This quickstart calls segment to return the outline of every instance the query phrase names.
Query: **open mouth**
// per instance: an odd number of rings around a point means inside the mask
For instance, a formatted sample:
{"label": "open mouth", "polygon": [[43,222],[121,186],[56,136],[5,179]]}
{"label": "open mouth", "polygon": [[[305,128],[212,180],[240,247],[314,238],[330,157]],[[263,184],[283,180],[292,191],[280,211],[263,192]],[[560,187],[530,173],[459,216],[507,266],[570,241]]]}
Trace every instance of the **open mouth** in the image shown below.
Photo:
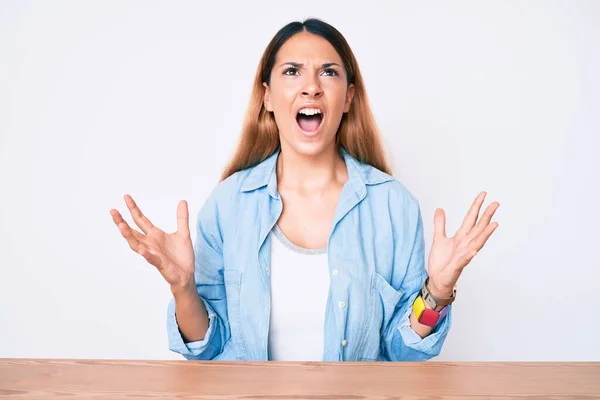
{"label": "open mouth", "polygon": [[309,110],[301,109],[296,116],[296,120],[300,129],[309,134],[317,132],[322,123],[323,119],[323,113],[319,110],[313,109]]}

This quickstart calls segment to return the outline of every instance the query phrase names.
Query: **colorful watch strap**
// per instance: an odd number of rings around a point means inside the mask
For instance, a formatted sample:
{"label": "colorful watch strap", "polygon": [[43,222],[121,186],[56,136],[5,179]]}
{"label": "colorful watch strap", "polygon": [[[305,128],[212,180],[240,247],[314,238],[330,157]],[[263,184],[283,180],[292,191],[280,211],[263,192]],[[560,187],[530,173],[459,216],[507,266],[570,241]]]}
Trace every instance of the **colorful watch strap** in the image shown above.
{"label": "colorful watch strap", "polygon": [[445,306],[440,312],[434,310],[426,307],[425,301],[423,300],[422,296],[419,295],[415,300],[412,308],[419,323],[427,326],[434,327],[445,317],[449,310],[449,306]]}

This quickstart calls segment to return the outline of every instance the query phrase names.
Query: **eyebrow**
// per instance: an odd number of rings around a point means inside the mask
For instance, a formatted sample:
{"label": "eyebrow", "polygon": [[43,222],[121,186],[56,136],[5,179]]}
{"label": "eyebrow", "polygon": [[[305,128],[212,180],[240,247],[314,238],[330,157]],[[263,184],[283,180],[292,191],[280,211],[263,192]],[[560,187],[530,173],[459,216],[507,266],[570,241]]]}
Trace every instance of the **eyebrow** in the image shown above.
{"label": "eyebrow", "polygon": [[[281,67],[285,65],[290,65],[297,68],[300,68],[304,66],[304,64],[295,62],[286,62],[280,65],[280,67]],[[328,63],[326,63],[322,64],[321,68],[327,68],[332,66],[336,66],[341,67],[339,64],[332,62]]]}

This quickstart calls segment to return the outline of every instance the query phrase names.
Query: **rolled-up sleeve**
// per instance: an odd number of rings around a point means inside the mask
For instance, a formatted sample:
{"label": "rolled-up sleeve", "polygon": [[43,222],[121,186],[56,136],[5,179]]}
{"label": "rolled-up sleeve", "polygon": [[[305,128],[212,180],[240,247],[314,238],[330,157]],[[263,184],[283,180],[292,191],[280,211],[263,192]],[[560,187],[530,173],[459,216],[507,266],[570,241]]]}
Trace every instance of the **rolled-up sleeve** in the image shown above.
{"label": "rolled-up sleeve", "polygon": [[203,340],[185,343],[177,322],[175,301],[173,297],[167,306],[167,328],[169,349],[191,360],[210,360],[216,358],[222,351],[230,336],[230,330],[227,315],[226,291],[223,278],[223,257],[222,253],[223,243],[222,233],[220,225],[220,211],[218,201],[218,192],[216,188],[202,207],[197,217],[197,238],[194,245],[195,259],[195,278],[197,291],[208,313],[209,323],[208,329]]}
{"label": "rolled-up sleeve", "polygon": [[205,336],[203,340],[191,342],[184,342],[176,320],[175,307],[174,298],[169,302],[168,309],[167,322],[169,346],[170,350],[179,353],[189,360],[209,360],[215,358],[222,350],[224,341],[222,335],[224,328],[221,324],[220,320],[210,303],[201,298],[208,312],[209,326]]}
{"label": "rolled-up sleeve", "polygon": [[422,216],[418,202],[413,198],[407,197],[405,204],[401,227],[398,227],[397,236],[404,243],[396,243],[394,258],[394,267],[398,271],[405,271],[400,282],[393,283],[402,294],[391,320],[383,334],[384,345],[387,359],[394,361],[424,361],[439,355],[444,342],[450,330],[452,317],[452,305],[448,307],[449,311],[427,337],[421,338],[412,328],[410,324],[410,318],[413,303],[418,296],[427,276],[427,271],[425,267],[425,247]]}

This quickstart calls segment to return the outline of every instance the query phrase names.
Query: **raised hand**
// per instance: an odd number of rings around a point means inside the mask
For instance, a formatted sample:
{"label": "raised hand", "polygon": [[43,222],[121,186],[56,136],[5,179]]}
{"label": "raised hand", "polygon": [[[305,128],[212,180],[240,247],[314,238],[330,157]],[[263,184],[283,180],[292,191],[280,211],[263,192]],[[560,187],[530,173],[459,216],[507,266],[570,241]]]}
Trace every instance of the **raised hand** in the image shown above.
{"label": "raised hand", "polygon": [[479,213],[487,193],[482,191],[476,198],[464,219],[461,227],[452,238],[447,237],[445,231],[446,220],[444,209],[436,209],[434,217],[434,237],[428,263],[429,287],[433,294],[446,299],[451,296],[455,285],[462,271],[482,248],[498,226],[498,222],[490,222],[492,217],[499,206],[499,202],[494,202],[489,205],[482,216],[478,219]]}
{"label": "raised hand", "polygon": [[141,211],[131,196],[125,194],[124,199],[136,225],[140,228],[141,232],[131,228],[118,211],[114,209],[109,210],[112,218],[122,235],[127,241],[131,249],[145,258],[150,264],[155,266],[170,286],[172,291],[194,287],[194,252],[190,235],[188,206],[186,201],[179,202],[177,209],[177,231],[173,233],[167,233],[153,225],[150,221]]}

